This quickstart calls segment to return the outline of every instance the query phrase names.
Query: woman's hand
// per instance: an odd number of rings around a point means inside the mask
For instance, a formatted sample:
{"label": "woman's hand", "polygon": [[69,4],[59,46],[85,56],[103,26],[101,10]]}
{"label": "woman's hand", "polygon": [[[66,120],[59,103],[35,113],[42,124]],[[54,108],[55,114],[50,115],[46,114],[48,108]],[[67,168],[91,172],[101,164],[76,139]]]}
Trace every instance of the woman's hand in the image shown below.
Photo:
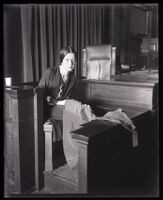
{"label": "woman's hand", "polygon": [[66,101],[67,100],[57,100],[49,96],[46,97],[48,98],[46,98],[49,106],[50,105],[56,105],[54,104],[59,105],[65,105]]}
{"label": "woman's hand", "polygon": [[55,105],[54,99],[52,97],[48,96],[47,95],[47,99],[46,97],[48,104],[49,105]]}
{"label": "woman's hand", "polygon": [[46,99],[49,104],[50,102],[52,97],[49,96],[48,95]]}
{"label": "woman's hand", "polygon": [[67,100],[60,100],[55,104],[60,105],[65,105],[66,101]]}

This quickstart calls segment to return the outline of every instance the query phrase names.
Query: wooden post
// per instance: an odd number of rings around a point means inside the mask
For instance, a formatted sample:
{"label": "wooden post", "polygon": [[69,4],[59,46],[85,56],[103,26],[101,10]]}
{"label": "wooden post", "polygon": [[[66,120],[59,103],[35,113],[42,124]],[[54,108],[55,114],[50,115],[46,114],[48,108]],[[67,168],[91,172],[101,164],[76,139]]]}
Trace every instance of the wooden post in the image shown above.
{"label": "wooden post", "polygon": [[44,124],[45,140],[45,171],[49,171],[53,170],[53,161],[52,146],[52,137],[53,125],[51,121],[49,120]]}
{"label": "wooden post", "polygon": [[79,153],[79,173],[78,171],[79,179],[79,193],[86,194],[88,193],[88,142],[78,141],[78,146],[79,150],[78,155]]}
{"label": "wooden post", "polygon": [[5,88],[5,105],[4,109],[5,113],[5,136],[6,140],[5,142],[6,146],[4,147],[6,152],[5,157],[5,171],[7,175],[5,178],[6,194],[21,194],[30,192],[35,189],[35,157],[34,152],[35,148],[34,141],[34,117],[33,100],[34,96],[32,87],[27,86],[25,87],[13,86],[10,88]]}
{"label": "wooden post", "polygon": [[[88,174],[88,149],[89,141],[88,143],[89,137],[83,137],[83,134],[82,136],[72,133],[72,137],[75,139],[78,144],[78,151],[79,167],[78,171],[79,181],[79,193],[84,194],[88,194],[89,177]],[[80,130],[82,130],[81,128]]]}
{"label": "wooden post", "polygon": [[116,69],[116,47],[112,47],[112,52],[111,65],[111,73],[110,71],[111,75],[115,75],[115,69],[116,71],[115,67]]}
{"label": "wooden post", "polygon": [[44,101],[43,97],[44,89],[42,88],[34,88],[34,121],[35,145],[35,178],[36,186],[37,190],[41,190],[44,186],[43,181],[44,183],[44,178],[43,174],[44,168],[44,150],[43,125],[43,101]]}

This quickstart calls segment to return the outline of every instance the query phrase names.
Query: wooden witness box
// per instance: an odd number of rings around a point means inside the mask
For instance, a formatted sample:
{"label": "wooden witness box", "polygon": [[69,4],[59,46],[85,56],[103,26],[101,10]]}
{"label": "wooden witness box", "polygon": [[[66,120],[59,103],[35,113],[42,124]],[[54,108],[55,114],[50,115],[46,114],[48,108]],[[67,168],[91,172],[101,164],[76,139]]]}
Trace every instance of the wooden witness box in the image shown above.
{"label": "wooden witness box", "polygon": [[[96,115],[102,115],[110,110],[114,110],[118,108],[122,108],[134,122],[139,132],[139,150],[132,154],[132,150],[129,136],[122,128],[114,129],[110,127],[106,130],[104,123],[100,129],[93,128],[99,125],[88,123],[88,128],[84,127],[72,134],[79,144],[79,193],[87,194],[91,191],[96,191],[103,182],[102,189],[106,186],[110,187],[116,185],[118,180],[122,180],[120,187],[124,185],[123,181],[127,175],[115,180],[114,177],[121,177],[122,174],[129,173],[123,164],[125,159],[131,158],[125,163],[133,163],[133,169],[139,165],[137,173],[130,173],[135,175],[135,180],[138,176],[141,180],[142,172],[146,173],[146,167],[154,164],[153,158],[157,157],[157,153],[156,149],[157,143],[151,117],[158,109],[158,103],[157,92],[158,84],[152,83],[141,83],[111,80],[109,81],[81,80],[79,79],[76,83],[73,91],[72,98],[78,100],[91,106]],[[45,155],[45,150],[50,146],[45,147],[43,134],[43,125],[46,121],[43,121],[43,90],[30,86],[21,85],[5,89],[5,131],[4,135],[5,143],[5,181],[7,194],[20,194],[27,193],[35,188],[40,189],[44,187],[44,178],[43,171],[45,170],[44,165],[46,160]],[[110,141],[117,135],[118,139],[116,143]],[[149,160],[144,160],[150,152],[152,156]],[[144,181],[153,169],[145,176]],[[144,163],[144,169],[142,169],[142,163]],[[127,156],[131,151],[130,157]],[[122,167],[120,171],[118,166]],[[138,185],[142,182],[139,180]],[[122,172],[125,168],[125,173]],[[104,182],[103,177],[106,177]],[[154,141],[156,141],[153,146]]]}
{"label": "wooden witness box", "polygon": [[[36,154],[38,145],[34,143],[37,138],[38,130],[41,134],[42,123],[43,125],[42,116],[42,105],[43,101],[42,96],[42,90],[34,88],[31,86],[13,86],[9,88],[5,88],[4,95],[4,121],[5,125],[4,134],[4,144],[5,170],[5,192],[7,195],[14,194],[20,194],[27,193],[35,189],[37,182],[35,179],[37,172],[36,168],[38,164],[38,157]],[[37,116],[41,117],[38,120]]]}

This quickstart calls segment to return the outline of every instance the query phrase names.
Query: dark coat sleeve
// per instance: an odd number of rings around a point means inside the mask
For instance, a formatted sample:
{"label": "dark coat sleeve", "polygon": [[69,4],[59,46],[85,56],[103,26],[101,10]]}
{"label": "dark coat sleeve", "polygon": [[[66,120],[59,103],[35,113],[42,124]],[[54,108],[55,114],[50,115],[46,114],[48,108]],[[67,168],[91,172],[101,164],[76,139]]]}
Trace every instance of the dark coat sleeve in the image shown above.
{"label": "dark coat sleeve", "polygon": [[39,82],[38,87],[40,88],[44,88],[48,87],[48,85],[50,77],[50,70],[48,69],[46,69],[43,74]]}
{"label": "dark coat sleeve", "polygon": [[45,111],[47,108],[47,104],[48,106],[47,101],[47,88],[49,83],[50,75],[50,69],[49,68],[45,70],[39,82],[38,87],[40,88],[44,88],[44,107],[46,108]]}

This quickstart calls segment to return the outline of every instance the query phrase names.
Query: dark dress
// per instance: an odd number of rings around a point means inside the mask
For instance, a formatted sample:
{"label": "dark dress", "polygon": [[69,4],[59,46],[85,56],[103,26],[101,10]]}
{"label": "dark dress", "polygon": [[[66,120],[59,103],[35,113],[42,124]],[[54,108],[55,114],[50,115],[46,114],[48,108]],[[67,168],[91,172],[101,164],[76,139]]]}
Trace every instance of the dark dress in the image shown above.
{"label": "dark dress", "polygon": [[[53,134],[53,141],[57,141],[61,139],[62,139],[62,117],[64,106],[60,105],[56,105],[57,101],[59,100],[63,100],[69,98],[71,98],[71,93],[73,88],[75,84],[75,80],[76,80],[74,75],[72,72],[69,74],[69,78],[64,82],[61,75],[59,68],[60,67],[49,67],[51,68],[47,68],[43,74],[41,79],[38,85],[38,87],[46,89],[45,90],[44,95],[45,99],[44,104],[44,121],[50,118],[54,120],[50,120],[53,122],[55,130],[55,134]],[[46,98],[48,96],[53,97],[52,102],[55,105],[48,105]]]}

